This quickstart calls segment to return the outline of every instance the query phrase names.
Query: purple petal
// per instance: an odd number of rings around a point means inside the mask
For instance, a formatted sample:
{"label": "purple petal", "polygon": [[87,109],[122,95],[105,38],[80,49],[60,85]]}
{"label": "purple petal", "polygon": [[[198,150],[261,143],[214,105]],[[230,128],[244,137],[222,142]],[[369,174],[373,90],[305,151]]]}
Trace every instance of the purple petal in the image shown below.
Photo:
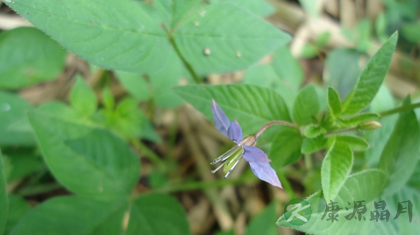
{"label": "purple petal", "polygon": [[242,139],[242,131],[240,126],[236,119],[230,124],[230,126],[228,130],[228,137],[233,141],[239,144]]}
{"label": "purple petal", "polygon": [[245,150],[243,156],[244,159],[249,162],[260,162],[262,163],[271,162],[271,161],[264,152],[260,149],[256,147],[252,146],[243,146],[244,150]]}
{"label": "purple petal", "polygon": [[265,163],[261,162],[249,162],[251,168],[253,172],[259,179],[271,184],[277,187],[282,188],[282,186],[278,177],[275,171],[270,165],[270,163],[266,162]]}
{"label": "purple petal", "polygon": [[231,124],[228,118],[221,108],[220,107],[215,101],[213,98],[211,107],[214,121],[215,123],[215,128],[222,134],[228,137],[227,133],[230,125]]}

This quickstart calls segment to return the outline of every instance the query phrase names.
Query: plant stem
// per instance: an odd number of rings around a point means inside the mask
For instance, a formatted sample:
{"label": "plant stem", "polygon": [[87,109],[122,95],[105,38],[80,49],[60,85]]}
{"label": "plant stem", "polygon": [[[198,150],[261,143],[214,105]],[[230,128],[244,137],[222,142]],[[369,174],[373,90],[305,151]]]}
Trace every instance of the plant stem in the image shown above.
{"label": "plant stem", "polygon": [[295,195],[293,190],[289,182],[286,177],[282,171],[277,171],[277,174],[281,182],[284,189],[290,198],[291,199],[295,198]]}
{"label": "plant stem", "polygon": [[156,154],[145,145],[138,139],[136,138],[134,138],[130,140],[130,141],[135,148],[140,152],[144,154],[150,161],[157,165],[160,169],[165,170],[166,168],[165,162]]}
{"label": "plant stem", "polygon": [[267,123],[262,127],[258,131],[255,135],[255,138],[257,138],[267,129],[271,126],[276,125],[280,125],[292,127],[298,129],[298,125],[297,127],[296,125],[285,121],[278,120],[274,120]]}
{"label": "plant stem", "polygon": [[172,36],[169,36],[171,45],[172,45],[175,50],[176,53],[181,60],[184,65],[197,84],[203,83],[202,82],[202,81],[197,74],[193,68],[183,56],[180,51],[175,42]]}
{"label": "plant stem", "polygon": [[403,106],[396,108],[380,113],[379,112],[380,117],[382,117],[390,115],[396,113],[407,111],[420,107],[420,102],[418,103],[412,104]]}

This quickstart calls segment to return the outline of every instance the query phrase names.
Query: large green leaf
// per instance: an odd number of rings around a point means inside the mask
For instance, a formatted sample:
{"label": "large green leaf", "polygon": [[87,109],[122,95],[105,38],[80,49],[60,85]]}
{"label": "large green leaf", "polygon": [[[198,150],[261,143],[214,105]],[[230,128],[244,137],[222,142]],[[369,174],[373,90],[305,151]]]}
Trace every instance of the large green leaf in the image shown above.
{"label": "large green leaf", "polygon": [[277,133],[273,140],[269,153],[269,157],[273,162],[273,167],[279,169],[284,166],[291,164],[297,161],[302,155],[301,151],[301,147],[303,139],[300,133],[297,129],[289,127],[283,126]]}
{"label": "large green leaf", "polygon": [[[387,195],[393,194],[403,187],[410,177],[415,168],[418,159],[420,134],[419,125],[415,114],[413,110],[410,110],[405,112],[401,112],[390,137],[383,150],[379,164],[379,168],[385,172],[389,178],[388,184],[384,192]],[[408,105],[411,103],[409,97],[404,101],[403,105]]]}
{"label": "large green leaf", "polygon": [[157,71],[167,60],[166,52],[171,49],[165,32],[142,8],[140,4],[135,1],[124,0],[118,2],[111,0],[99,0],[87,1],[81,0],[65,1],[59,4],[52,0],[47,0],[35,2],[30,0],[13,0],[6,3],[14,10],[51,36],[69,50],[81,57],[101,67],[140,73]]}
{"label": "large green leaf", "polygon": [[[322,218],[326,210],[326,204],[332,202],[326,202],[323,197],[320,191],[306,199],[311,206],[312,212],[310,220],[306,223],[302,225],[295,225],[288,223],[283,215],[277,222],[278,225],[298,230],[306,233],[319,235],[330,234],[372,234],[365,232],[372,227],[377,226],[374,221],[369,221],[369,211],[371,211],[373,206],[373,200],[380,195],[386,181],[386,176],[381,170],[368,170],[351,175],[347,180],[339,192],[337,197],[332,201],[341,209],[336,213],[338,221],[330,221],[328,215]],[[366,220],[361,219],[361,221],[354,219],[348,220],[344,217],[353,212],[353,201],[364,201],[365,205],[367,205],[367,211],[364,215]],[[374,234],[380,234],[378,231]]]}
{"label": "large green leaf", "polygon": [[262,234],[267,235],[277,235],[277,227],[274,222],[277,218],[276,211],[276,205],[277,204],[273,203],[272,204],[268,206],[258,215],[252,218],[246,230],[244,235],[258,235]]}
{"label": "large green leaf", "polygon": [[149,194],[151,195],[140,196],[131,203],[124,199],[114,200],[96,200],[82,197],[74,196],[57,197],[47,201],[34,209],[19,223],[13,231],[13,235],[29,234],[34,235],[42,235],[46,234],[53,235],[98,235],[119,234],[134,235],[138,234],[151,235],[163,235],[167,234],[182,235],[188,235],[190,233],[185,213],[182,208],[176,200],[169,196],[163,195]]}
{"label": "large green leaf", "polygon": [[320,107],[318,98],[317,93],[314,86],[310,85],[302,89],[297,96],[293,106],[293,119],[297,124],[301,126],[311,124],[313,119],[317,117]]}
{"label": "large green leaf", "polygon": [[214,4],[223,2],[227,3],[231,3],[239,6],[239,7],[243,8],[260,16],[265,17],[270,15],[274,13],[275,11],[274,7],[272,6],[267,2],[263,0],[239,0],[241,1],[235,0],[210,0],[210,3]]}
{"label": "large green leaf", "polygon": [[9,214],[7,220],[6,228],[5,230],[5,234],[11,234],[11,232],[19,221],[31,210],[31,207],[27,201],[23,198],[19,196],[15,195],[9,195]]}
{"label": "large green leaf", "polygon": [[35,139],[31,131],[30,126],[25,113],[33,108],[28,102],[15,95],[14,94],[0,91],[0,146],[8,146],[13,145],[30,146],[35,145]]}
{"label": "large green leaf", "polygon": [[378,91],[384,79],[390,65],[393,54],[397,41],[398,37],[398,33],[394,33],[387,41],[370,60],[360,75],[356,84],[352,91],[343,102],[343,113],[348,114],[352,114],[360,111],[367,107],[373,99]]}
{"label": "large green leaf", "polygon": [[132,190],[138,179],[139,175],[139,161],[137,157],[130,148],[124,141],[107,130],[64,120],[58,117],[54,117],[39,111],[35,111],[28,114],[30,121],[42,150],[44,155],[44,158],[51,171],[58,181],[70,190],[78,194],[93,197],[112,197],[128,195]]}
{"label": "large green leaf", "polygon": [[259,17],[234,5],[227,3],[221,3],[219,4],[213,4],[196,13],[191,19],[181,26],[174,32],[173,37],[178,49],[188,62],[197,72],[201,74],[226,72],[245,68],[261,59],[265,55],[290,41],[290,37]]}
{"label": "large green leaf", "polygon": [[127,234],[132,235],[140,234],[145,235],[164,235],[168,234],[175,235],[187,235],[191,234],[184,210],[178,202],[173,198],[167,195],[159,194],[149,194],[147,195],[142,195],[134,201],[131,210],[130,219],[130,223],[127,230]]}
{"label": "large green leaf", "polygon": [[212,86],[199,85],[195,86],[183,86],[174,88],[175,92],[190,103],[212,121],[211,103],[213,98],[217,102],[232,122],[236,117],[243,130],[244,134],[253,134],[264,125],[268,122],[274,120],[279,120],[290,121],[289,113],[285,104],[280,95],[270,89],[252,85],[220,85]]}
{"label": "large green leaf", "polygon": [[201,4],[198,4],[203,0],[154,0],[153,2],[156,6],[160,14],[160,17],[166,28],[171,31],[175,29],[179,24],[187,18],[193,13],[200,8]]}
{"label": "large green leaf", "polygon": [[7,185],[6,179],[6,175],[5,171],[6,171],[4,162],[3,157],[0,150],[0,234],[3,234],[5,229],[9,211],[8,213],[9,207],[8,205],[9,203],[6,189]]}
{"label": "large green leaf", "polygon": [[326,201],[334,200],[341,188],[344,184],[351,170],[353,163],[353,154],[349,146],[340,142],[336,141],[332,147],[328,152],[322,164],[321,172],[322,184],[323,193]]}
{"label": "large green leaf", "polygon": [[39,30],[34,28],[25,27],[11,30],[0,34],[0,87],[10,89],[18,89],[38,83],[52,80],[58,77],[64,67],[65,61],[66,51],[56,42]]}

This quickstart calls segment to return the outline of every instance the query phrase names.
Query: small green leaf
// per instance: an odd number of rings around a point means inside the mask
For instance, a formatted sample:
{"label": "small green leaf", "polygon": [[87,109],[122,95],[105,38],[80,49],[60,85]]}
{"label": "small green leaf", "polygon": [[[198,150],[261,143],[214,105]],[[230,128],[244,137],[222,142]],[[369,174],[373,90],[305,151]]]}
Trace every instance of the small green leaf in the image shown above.
{"label": "small green leaf", "polygon": [[28,152],[24,151],[26,152],[11,153],[5,156],[10,165],[10,169],[8,171],[7,181],[12,182],[21,179],[46,168],[41,157],[36,155],[32,152]]}
{"label": "small green leaf", "polygon": [[351,117],[340,117],[339,120],[342,124],[349,126],[356,125],[362,122],[373,121],[378,119],[379,117],[380,116],[376,113],[359,113],[361,114],[357,114]]}
{"label": "small green leaf", "polygon": [[304,135],[309,138],[314,138],[320,135],[321,134],[323,134],[323,130],[321,126],[311,125],[310,125],[306,127],[304,131]]}
{"label": "small green leaf", "polygon": [[[380,159],[379,168],[385,172],[389,178],[387,185],[383,194],[390,195],[398,191],[407,182],[415,168],[418,159],[420,134],[419,125],[415,114],[413,110],[408,110],[410,111],[401,112],[390,137],[384,148]],[[411,104],[409,96],[403,103],[403,105],[407,105]]]}
{"label": "small green leaf", "polygon": [[321,172],[322,184],[323,193],[326,201],[334,200],[341,188],[344,184],[351,170],[353,163],[353,154],[349,146],[340,142],[336,141],[328,152],[322,164]]}
{"label": "small green leaf", "polygon": [[337,92],[334,88],[330,87],[329,86],[327,91],[328,103],[328,108],[331,113],[335,116],[339,115],[341,112],[341,102],[339,96]]}
{"label": "small green leaf", "polygon": [[28,114],[30,122],[36,135],[44,156],[46,162],[51,171],[58,181],[71,191],[84,196],[100,198],[104,198],[119,197],[129,195],[137,181],[139,176],[139,159],[124,141],[107,130],[64,120],[60,118],[48,115],[39,111],[34,111]]}
{"label": "small green leaf", "polygon": [[31,0],[14,0],[5,3],[10,7],[56,40],[66,48],[87,61],[104,68],[140,73],[157,72],[167,61],[166,52],[172,50],[166,32],[160,26],[158,22],[151,18],[137,1],[124,1],[116,2],[112,0],[95,0],[89,1],[79,0],[67,1],[57,5],[55,0],[44,0],[40,2],[35,2]]}
{"label": "small green leaf", "polygon": [[173,32],[173,38],[178,49],[186,60],[199,74],[220,73],[244,69],[257,62],[264,56],[290,41],[290,36],[265,21],[258,16],[236,6],[228,3],[221,3],[219,4],[212,4],[203,9],[198,12],[188,21],[187,21]]}
{"label": "small green leaf", "polygon": [[260,214],[252,218],[244,234],[245,235],[260,235],[262,230],[263,232],[264,230],[264,235],[277,235],[277,227],[275,223],[272,222],[275,221],[277,217],[276,210],[276,203],[272,203],[264,209]]}
{"label": "small green leaf", "polygon": [[312,117],[317,117],[320,108],[317,94],[314,85],[310,85],[303,88],[299,93],[294,103],[293,108],[293,119],[298,125],[302,126],[307,125],[312,123]]}
{"label": "small green leaf", "polygon": [[320,150],[325,147],[326,144],[328,139],[326,138],[322,135],[321,135],[314,138],[307,138],[303,141],[301,149],[302,153],[307,154],[309,154]]}
{"label": "small green leaf", "polygon": [[302,137],[297,129],[290,127],[282,126],[273,139],[273,141],[269,153],[269,157],[273,162],[273,167],[280,168],[287,165],[291,164],[295,162],[302,156],[301,149],[302,141]]}
{"label": "small green leaf", "polygon": [[35,28],[29,27],[21,27],[0,34],[0,88],[13,89],[23,88],[29,86],[42,82],[50,81],[56,79],[63,69],[65,64],[66,51],[56,42],[50,38],[41,31]]}
{"label": "small green leaf", "polygon": [[369,147],[369,145],[367,141],[359,137],[347,135],[337,135],[336,137],[335,135],[336,142],[343,143],[347,145],[352,149],[356,151],[364,151],[368,149]]}
{"label": "small green leaf", "polygon": [[102,92],[102,101],[105,108],[105,109],[110,111],[114,109],[115,104],[115,100],[113,95],[109,87],[105,87]]}
{"label": "small green leaf", "polygon": [[386,181],[386,176],[381,170],[374,170],[367,170],[354,174],[349,177],[341,188],[333,201],[339,209],[335,215],[337,220],[332,222],[328,212],[323,219],[326,209],[327,203],[331,205],[331,201],[325,201],[320,191],[305,199],[311,205],[312,211],[311,218],[307,223],[300,225],[293,225],[286,221],[284,214],[277,222],[278,225],[301,231],[310,234],[335,235],[339,230],[339,234],[371,234],[378,235],[382,234],[381,225],[369,220],[369,213],[364,213],[365,219],[361,218],[361,220],[355,219],[348,220],[344,217],[352,213],[354,201],[363,201],[362,203],[367,206],[367,212],[375,210],[373,206],[373,200],[380,196]]}
{"label": "small green leaf", "polygon": [[[206,116],[208,119],[213,120],[211,109],[211,104],[213,97],[231,121],[237,118],[242,128],[244,134],[250,134],[255,133],[264,125],[268,122],[274,120],[279,120],[290,121],[289,112],[281,96],[273,90],[252,85],[218,85],[214,86],[198,85],[175,87],[174,91]],[[271,127],[274,131],[277,127]]]}
{"label": "small green leaf", "polygon": [[82,114],[86,116],[90,116],[94,114],[97,108],[97,98],[95,94],[82,78],[78,76],[75,83],[73,88],[70,94],[70,102],[72,106]]}
{"label": "small green leaf", "polygon": [[9,204],[7,192],[6,171],[3,157],[0,150],[0,234],[3,234],[5,229],[8,217],[9,211]]}
{"label": "small green leaf", "polygon": [[389,67],[397,41],[398,37],[398,33],[394,33],[374,56],[370,59],[368,63],[360,75],[356,84],[352,91],[343,102],[343,114],[353,114],[358,112],[362,110],[367,107],[375,96],[379,89],[384,79]]}

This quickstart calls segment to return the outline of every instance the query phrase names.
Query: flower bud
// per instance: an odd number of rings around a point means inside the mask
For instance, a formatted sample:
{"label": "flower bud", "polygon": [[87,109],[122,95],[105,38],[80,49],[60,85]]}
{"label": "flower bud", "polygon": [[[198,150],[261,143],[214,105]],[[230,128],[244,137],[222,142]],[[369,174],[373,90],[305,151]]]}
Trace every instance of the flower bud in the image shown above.
{"label": "flower bud", "polygon": [[376,121],[365,121],[367,122],[360,123],[359,126],[362,130],[372,130],[377,129],[383,126],[382,125],[382,124]]}

